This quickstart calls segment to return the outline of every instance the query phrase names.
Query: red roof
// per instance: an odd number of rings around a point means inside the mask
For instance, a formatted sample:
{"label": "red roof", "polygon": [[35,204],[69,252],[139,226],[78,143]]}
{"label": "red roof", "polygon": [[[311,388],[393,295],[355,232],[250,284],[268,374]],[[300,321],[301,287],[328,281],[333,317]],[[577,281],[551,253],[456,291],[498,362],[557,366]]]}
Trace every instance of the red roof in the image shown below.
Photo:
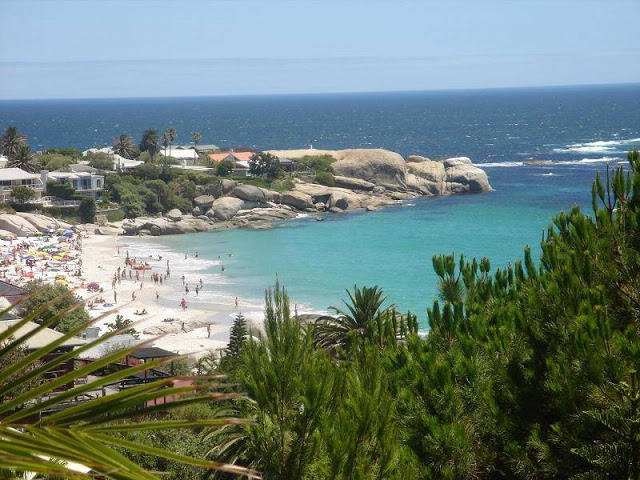
{"label": "red roof", "polygon": [[253,152],[229,152],[227,153],[221,153],[209,154],[208,157],[211,160],[218,163],[224,160],[229,159],[235,161],[249,161],[254,154]]}

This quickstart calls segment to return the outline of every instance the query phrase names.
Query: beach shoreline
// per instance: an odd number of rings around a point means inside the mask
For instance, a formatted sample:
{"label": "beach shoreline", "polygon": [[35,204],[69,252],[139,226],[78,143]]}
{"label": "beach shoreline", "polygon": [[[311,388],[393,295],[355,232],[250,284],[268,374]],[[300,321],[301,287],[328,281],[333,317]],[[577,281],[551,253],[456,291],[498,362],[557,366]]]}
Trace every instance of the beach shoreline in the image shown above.
{"label": "beach shoreline", "polygon": [[[97,294],[85,290],[77,292],[88,304],[93,300],[94,308],[86,308],[93,318],[109,313],[95,323],[102,335],[108,331],[108,324],[114,322],[117,315],[134,322],[141,341],[151,339],[152,345],[197,359],[213,351],[217,354],[227,346],[230,330],[236,315],[241,312],[254,327],[259,327],[258,319],[262,318],[263,306],[238,297],[237,309],[234,299],[223,301],[217,293],[211,277],[203,271],[211,265],[211,261],[199,259],[192,254],[180,259],[180,253],[160,249],[140,239],[94,235],[90,234],[83,239],[82,259],[83,275],[88,282],[98,283],[103,291]],[[135,270],[125,266],[128,252],[131,261],[148,264],[148,270]],[[152,281],[151,277],[154,273],[163,276],[162,284]],[[118,267],[126,273],[113,283],[113,279],[117,278]],[[183,297],[187,305],[186,310],[181,307]],[[169,260],[169,275],[164,281]],[[200,269],[194,268],[194,264],[203,264]],[[96,297],[104,302],[95,302]],[[139,280],[135,279],[138,272]],[[195,292],[197,285],[199,292]]]}

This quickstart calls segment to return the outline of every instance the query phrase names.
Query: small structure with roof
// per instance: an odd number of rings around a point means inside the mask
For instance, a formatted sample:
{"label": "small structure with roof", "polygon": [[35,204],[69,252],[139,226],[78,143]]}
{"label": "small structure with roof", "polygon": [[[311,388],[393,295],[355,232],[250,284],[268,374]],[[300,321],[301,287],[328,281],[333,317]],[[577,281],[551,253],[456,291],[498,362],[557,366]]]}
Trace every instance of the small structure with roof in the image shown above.
{"label": "small structure with roof", "polygon": [[42,196],[44,185],[40,176],[40,175],[28,172],[18,168],[0,168],[0,201],[11,201],[11,195],[12,189],[18,186],[28,187],[34,190],[38,197]]}
{"label": "small structure with roof", "polygon": [[[16,330],[12,336],[15,338],[20,338],[38,329],[38,331],[31,335],[22,345],[26,348],[27,352],[31,352],[47,346],[63,337],[65,335],[48,327],[44,327],[34,322],[27,322]],[[42,361],[47,362],[67,353],[71,351],[76,347],[84,345],[86,342],[80,338],[74,337],[65,340],[53,350],[43,357]],[[74,370],[74,360],[71,359],[56,366],[55,370],[48,371],[43,376],[47,379],[51,379],[60,377]],[[0,319],[0,334],[23,320],[19,318],[9,318],[5,319]],[[71,385],[65,385],[61,390],[65,390],[73,387],[72,383]]]}

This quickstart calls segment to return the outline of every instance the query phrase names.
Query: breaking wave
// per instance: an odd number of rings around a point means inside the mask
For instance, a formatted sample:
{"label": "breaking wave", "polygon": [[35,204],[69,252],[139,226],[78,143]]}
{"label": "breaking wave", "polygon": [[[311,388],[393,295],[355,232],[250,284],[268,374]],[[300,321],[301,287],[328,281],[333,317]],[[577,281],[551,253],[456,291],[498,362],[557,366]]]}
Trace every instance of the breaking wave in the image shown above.
{"label": "breaking wave", "polygon": [[554,148],[552,152],[561,153],[582,153],[586,154],[611,153],[619,153],[619,147],[629,146],[628,145],[640,143],[640,138],[635,138],[631,139],[616,140],[602,141],[596,141],[571,144],[561,148]]}

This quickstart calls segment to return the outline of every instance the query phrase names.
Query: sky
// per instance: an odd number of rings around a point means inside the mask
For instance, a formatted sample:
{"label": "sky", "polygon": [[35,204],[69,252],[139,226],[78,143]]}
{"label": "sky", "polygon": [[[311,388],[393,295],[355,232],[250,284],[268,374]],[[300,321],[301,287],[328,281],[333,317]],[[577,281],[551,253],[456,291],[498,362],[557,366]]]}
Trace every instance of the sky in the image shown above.
{"label": "sky", "polygon": [[640,0],[439,0],[269,0],[175,0],[0,0],[0,99],[144,97],[426,90],[623,83],[640,82],[640,37],[636,31],[640,16]]}

